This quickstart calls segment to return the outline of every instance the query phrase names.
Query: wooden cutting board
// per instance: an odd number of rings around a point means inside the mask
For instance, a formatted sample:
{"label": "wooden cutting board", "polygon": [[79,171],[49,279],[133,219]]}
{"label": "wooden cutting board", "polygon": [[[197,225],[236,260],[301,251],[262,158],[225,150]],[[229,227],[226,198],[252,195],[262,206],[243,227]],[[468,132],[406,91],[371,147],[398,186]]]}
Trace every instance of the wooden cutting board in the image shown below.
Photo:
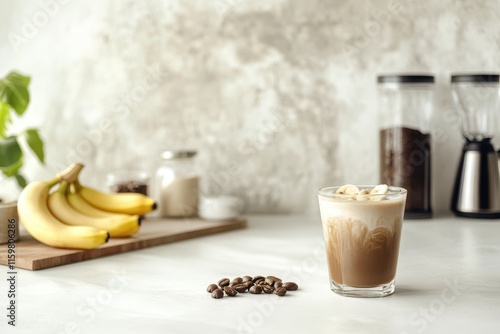
{"label": "wooden cutting board", "polygon": [[[31,237],[25,231],[21,231],[21,240],[16,243],[15,252],[16,250],[15,268],[21,268],[31,270],[38,270],[100,257],[144,248],[202,236],[238,229],[246,227],[247,223],[245,219],[237,219],[229,221],[206,221],[196,218],[173,220],[154,218],[147,218],[143,222],[139,233],[129,238],[112,238],[104,245],[92,250],[76,250],[55,248],[42,244]],[[7,245],[0,245],[0,264],[7,265]]]}

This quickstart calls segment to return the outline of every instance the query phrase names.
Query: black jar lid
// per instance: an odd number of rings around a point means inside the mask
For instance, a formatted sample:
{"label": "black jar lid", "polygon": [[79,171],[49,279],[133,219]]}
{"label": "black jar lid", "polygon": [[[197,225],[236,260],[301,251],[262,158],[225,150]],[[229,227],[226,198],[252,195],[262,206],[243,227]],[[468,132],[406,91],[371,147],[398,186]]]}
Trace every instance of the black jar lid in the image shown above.
{"label": "black jar lid", "polygon": [[481,74],[475,73],[477,74],[452,74],[451,77],[451,82],[454,83],[499,83],[500,74],[489,74],[485,73]]}
{"label": "black jar lid", "polygon": [[180,159],[191,158],[195,156],[197,152],[193,150],[167,150],[162,152],[161,157],[166,160],[173,159]]}
{"label": "black jar lid", "polygon": [[401,84],[408,83],[434,83],[434,76],[432,75],[418,75],[414,74],[402,75],[397,74],[393,75],[379,75],[377,78],[377,82],[380,83],[403,83]]}

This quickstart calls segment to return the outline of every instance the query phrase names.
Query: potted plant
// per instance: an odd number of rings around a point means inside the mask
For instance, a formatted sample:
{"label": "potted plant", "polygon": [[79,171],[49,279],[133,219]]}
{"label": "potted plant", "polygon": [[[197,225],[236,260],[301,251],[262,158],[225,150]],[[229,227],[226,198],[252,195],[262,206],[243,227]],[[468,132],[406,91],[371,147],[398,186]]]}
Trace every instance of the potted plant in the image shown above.
{"label": "potted plant", "polygon": [[[44,161],[44,148],[42,139],[40,138],[38,130],[33,127],[17,133],[11,132],[11,125],[15,119],[22,117],[25,113],[30,100],[29,90],[30,78],[15,72],[11,72],[6,76],[0,79],[0,186],[0,190],[5,189],[5,182],[10,179],[14,179],[22,190],[27,183],[25,177],[21,174],[24,158],[23,146],[19,145],[21,141],[25,141],[27,145],[35,154],[42,164]],[[16,223],[18,222],[17,211],[17,202],[11,194],[0,193],[0,243],[5,241],[6,225],[10,219],[15,219]]]}

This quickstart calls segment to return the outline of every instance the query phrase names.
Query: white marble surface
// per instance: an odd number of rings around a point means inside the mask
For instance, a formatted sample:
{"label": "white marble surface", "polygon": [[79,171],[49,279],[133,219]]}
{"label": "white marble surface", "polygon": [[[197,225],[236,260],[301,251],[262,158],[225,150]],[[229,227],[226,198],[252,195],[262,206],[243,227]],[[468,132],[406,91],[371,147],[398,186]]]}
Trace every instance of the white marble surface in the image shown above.
{"label": "white marble surface", "polygon": [[[317,206],[311,193],[321,186],[345,183],[368,184],[378,183],[377,97],[375,79],[377,73],[419,71],[436,73],[437,82],[436,110],[433,122],[433,205],[437,212],[448,210],[452,185],[461,145],[458,122],[451,105],[448,88],[449,73],[459,71],[498,71],[500,63],[498,26],[500,3],[493,1],[461,0],[432,1],[390,0],[359,1],[289,0],[158,0],[142,1],[132,0],[74,1],[60,0],[22,1],[0,0],[0,75],[15,69],[32,76],[32,101],[25,119],[15,123],[15,130],[30,125],[38,126],[47,144],[47,166],[41,166],[28,156],[24,172],[29,180],[47,178],[75,160],[82,160],[88,167],[82,178],[93,185],[102,187],[106,172],[125,167],[144,169],[153,173],[159,162],[159,153],[166,148],[190,147],[200,150],[199,162],[203,175],[203,192],[237,194],[245,199],[248,212],[313,212]],[[227,171],[231,162],[240,167],[234,174]]]}
{"label": "white marble surface", "polygon": [[[499,221],[472,220],[444,217],[423,221],[405,221],[403,232],[395,295],[380,299],[355,299],[338,296],[329,290],[319,216],[251,215],[247,229],[180,242],[35,272],[18,270],[18,325],[15,330],[7,327],[4,315],[0,324],[2,333],[234,333],[393,333],[401,334],[420,333],[498,333],[500,308],[500,226]],[[212,299],[205,289],[207,285],[223,277],[247,275],[275,275],[300,283],[300,290],[281,298],[270,295],[240,295],[235,298]],[[5,305],[5,281],[2,277],[0,287],[3,309]],[[0,267],[3,277],[7,267]]]}

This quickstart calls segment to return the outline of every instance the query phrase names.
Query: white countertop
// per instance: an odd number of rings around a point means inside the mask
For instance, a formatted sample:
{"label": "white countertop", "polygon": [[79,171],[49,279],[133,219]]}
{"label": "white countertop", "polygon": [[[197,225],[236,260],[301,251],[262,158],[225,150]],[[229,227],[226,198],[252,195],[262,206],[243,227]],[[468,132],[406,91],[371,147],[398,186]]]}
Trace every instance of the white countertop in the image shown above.
{"label": "white countertop", "polygon": [[[329,287],[319,216],[264,215],[247,217],[250,223],[247,229],[214,235],[38,271],[17,270],[17,330],[7,325],[6,310],[7,302],[7,267],[1,266],[0,298],[2,311],[0,329],[2,333],[277,333],[469,333],[498,333],[500,326],[500,220],[487,221],[449,217],[404,222],[395,294],[386,298],[364,299],[341,297],[332,292]],[[232,278],[244,275],[272,275],[297,282],[301,288],[284,296],[241,294],[234,298],[212,299],[204,289],[224,277]]]}

